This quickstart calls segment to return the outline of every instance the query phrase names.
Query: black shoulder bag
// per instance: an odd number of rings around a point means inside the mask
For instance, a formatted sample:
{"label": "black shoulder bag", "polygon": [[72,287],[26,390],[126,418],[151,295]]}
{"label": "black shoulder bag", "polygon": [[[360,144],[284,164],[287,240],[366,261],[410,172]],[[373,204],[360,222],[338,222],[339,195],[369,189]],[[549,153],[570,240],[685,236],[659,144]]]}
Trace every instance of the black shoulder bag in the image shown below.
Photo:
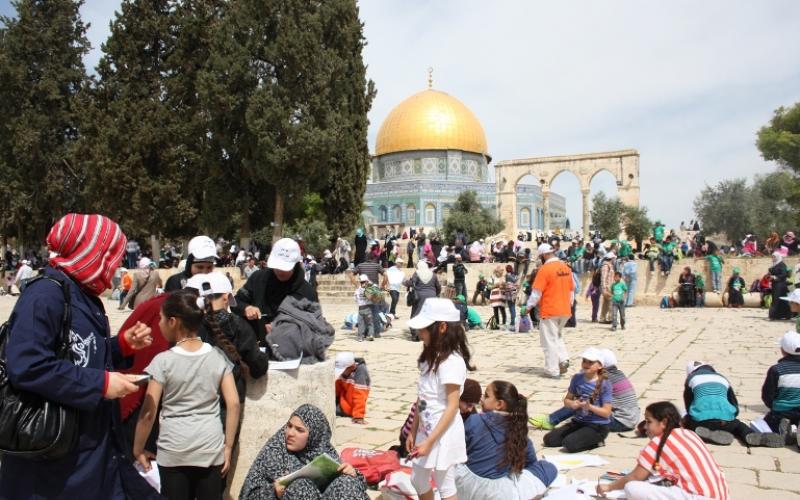
{"label": "black shoulder bag", "polygon": [[[0,454],[38,460],[45,460],[61,458],[70,453],[75,447],[78,437],[78,413],[76,409],[66,407],[48,400],[37,394],[16,389],[10,383],[7,372],[6,347],[16,312],[12,312],[11,318],[0,326]],[[48,277],[37,277],[28,284],[26,291],[35,281],[46,279],[58,284],[63,293],[65,304],[60,335],[56,343],[56,358],[72,361],[72,355],[70,339],[71,311],[70,289],[68,283]]]}

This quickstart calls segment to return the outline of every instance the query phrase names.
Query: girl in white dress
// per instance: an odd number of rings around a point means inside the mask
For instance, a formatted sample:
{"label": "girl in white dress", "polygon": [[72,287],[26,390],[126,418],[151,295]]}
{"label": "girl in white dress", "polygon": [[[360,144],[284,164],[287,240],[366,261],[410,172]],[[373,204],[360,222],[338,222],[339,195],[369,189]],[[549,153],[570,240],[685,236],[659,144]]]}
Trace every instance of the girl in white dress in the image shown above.
{"label": "girl in white dress", "polygon": [[455,474],[454,466],[467,461],[466,447],[463,420],[459,416],[459,400],[465,382],[467,370],[475,370],[470,364],[471,357],[463,327],[460,322],[460,314],[450,299],[430,298],[423,305],[420,313],[408,322],[408,327],[417,331],[424,347],[418,360],[420,371],[418,390],[417,411],[406,444],[410,459],[413,459],[412,482],[421,500],[432,500],[434,496],[430,481],[432,475],[443,500],[456,499]]}

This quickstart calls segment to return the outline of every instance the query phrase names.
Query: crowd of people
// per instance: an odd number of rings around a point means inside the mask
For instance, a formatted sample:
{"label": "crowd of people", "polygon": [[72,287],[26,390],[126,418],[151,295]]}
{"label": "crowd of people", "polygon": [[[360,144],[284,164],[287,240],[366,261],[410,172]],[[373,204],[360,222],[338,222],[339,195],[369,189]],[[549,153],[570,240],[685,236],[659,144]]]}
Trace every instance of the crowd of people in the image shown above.
{"label": "crowd of people", "polygon": [[[411,483],[420,499],[433,499],[432,481],[442,498],[531,498],[544,493],[559,473],[553,464],[537,459],[527,425],[547,430],[543,445],[576,452],[600,447],[612,432],[633,431],[648,438],[631,473],[609,484],[597,485],[598,495],[624,488],[627,498],[728,498],[728,482],[706,445],[729,445],[735,438],[750,446],[781,447],[798,439],[790,430],[800,419],[800,332],[792,330],[780,339],[781,359],[766,372],[761,397],[769,410],[763,419],[767,429],[755,430],[737,419],[740,407],[731,384],[707,362],[690,362],[683,392],[685,416],[670,402],[653,403],[641,414],[635,390],[612,351],[594,346],[582,351],[580,370],[571,375],[561,409],[529,417],[527,400],[510,381],[488,380],[482,395],[479,382],[466,377],[474,368],[466,331],[484,324],[467,302],[467,262],[495,262],[491,276],[479,276],[472,300],[488,301],[493,309],[488,328],[515,330],[538,326],[546,376],[559,380],[570,373],[570,356],[564,342],[564,328],[575,325],[576,297],[581,294],[581,276],[590,272],[586,294],[592,301],[592,320],[626,329],[625,309],[635,304],[636,258],[650,260],[650,271],[669,275],[675,258],[703,255],[709,262],[711,293],[726,292],[729,306],[741,306],[747,285],[736,270],[723,287],[722,264],[738,252],[716,246],[698,234],[683,242],[656,223],[652,238],[637,252],[626,239],[606,242],[596,233],[585,244],[579,234],[522,234],[517,240],[483,243],[458,232],[448,241],[421,228],[374,243],[359,229],[352,244],[341,237],[319,260],[305,252],[301,242],[284,237],[267,250],[233,247],[225,250],[247,281],[235,291],[232,277],[214,270],[222,261],[223,242],[201,235],[190,240],[182,267],[163,284],[156,263],[111,220],[101,215],[68,214],[54,225],[47,238],[49,254],[36,277],[34,261],[5,252],[6,280],[11,273],[20,292],[4,343],[7,378],[14,388],[79,412],[74,427],[75,441],[54,456],[4,456],[0,465],[0,498],[160,498],[143,477],[157,458],[162,495],[168,498],[220,498],[227,482],[244,406],[247,380],[265,376],[269,360],[302,359],[303,364],[323,361],[334,330],[323,318],[313,278],[316,273],[347,272],[353,285],[357,314],[357,340],[374,340],[396,319],[401,291],[406,287],[411,316],[407,323],[412,339],[420,342],[418,391],[398,447],[411,463]],[[323,410],[302,404],[265,445],[247,474],[240,498],[367,499],[365,475],[343,462],[335,478],[324,486],[307,479],[289,481],[284,478],[323,454],[339,460]],[[792,274],[782,258],[798,251],[793,233],[773,234],[760,246],[749,235],[742,243],[741,255],[771,255],[774,263],[757,285],[773,319],[791,319],[800,309],[800,289],[790,292]],[[371,382],[366,359],[345,351],[335,357],[336,413],[365,425]],[[686,266],[679,278],[679,305],[702,306],[705,281]],[[116,336],[112,335],[99,297],[109,288],[118,291],[119,307],[133,309]],[[68,356],[64,357],[57,340],[69,321]],[[454,284],[444,283],[447,268],[453,270]],[[168,262],[178,255],[168,247]],[[409,277],[401,269],[414,267]]]}

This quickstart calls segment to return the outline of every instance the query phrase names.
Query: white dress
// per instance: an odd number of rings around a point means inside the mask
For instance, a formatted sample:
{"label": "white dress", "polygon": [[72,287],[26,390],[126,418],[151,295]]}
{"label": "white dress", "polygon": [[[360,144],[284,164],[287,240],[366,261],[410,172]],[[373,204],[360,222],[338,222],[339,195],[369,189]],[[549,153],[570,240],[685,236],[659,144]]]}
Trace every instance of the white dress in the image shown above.
{"label": "white dress", "polygon": [[[436,372],[427,372],[427,363],[423,362],[420,366],[421,373],[418,383],[419,413],[419,424],[415,444],[419,444],[426,440],[436,427],[446,408],[446,401],[445,384],[459,385],[459,396],[462,392],[466,376],[466,365],[462,357],[458,353],[453,353],[440,364]],[[437,442],[433,444],[429,455],[415,459],[413,464],[427,469],[448,470],[452,465],[467,462],[465,434],[462,417],[456,412],[452,422]]]}

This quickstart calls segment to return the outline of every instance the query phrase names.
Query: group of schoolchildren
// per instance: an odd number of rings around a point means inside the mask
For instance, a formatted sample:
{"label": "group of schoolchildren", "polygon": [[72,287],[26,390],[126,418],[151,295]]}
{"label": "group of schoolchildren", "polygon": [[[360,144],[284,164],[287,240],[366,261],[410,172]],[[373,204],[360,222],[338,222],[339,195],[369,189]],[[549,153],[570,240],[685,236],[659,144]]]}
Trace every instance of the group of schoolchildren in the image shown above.
{"label": "group of schoolchildren", "polygon": [[[408,323],[418,331],[424,347],[417,361],[420,368],[418,396],[400,433],[400,445],[394,448],[412,462],[412,483],[421,499],[433,498],[431,479],[435,482],[442,498],[532,498],[545,492],[558,474],[554,465],[537,459],[528,432],[528,426],[548,431],[544,438],[544,447],[560,447],[569,454],[602,446],[609,433],[635,430],[636,435],[651,439],[641,452],[631,473],[609,484],[598,485],[597,493],[601,495],[615,489],[624,489],[628,499],[671,498],[728,498],[728,487],[722,470],[704,443],[729,446],[736,437],[748,446],[782,447],[798,439],[791,429],[800,419],[800,333],[788,332],[780,340],[782,358],[769,369],[762,390],[762,401],[771,409],[764,419],[772,432],[759,432],[737,419],[739,408],[731,383],[708,363],[692,360],[688,365],[683,394],[686,412],[683,416],[672,402],[657,402],[646,407],[642,421],[636,393],[628,377],[618,368],[616,356],[609,349],[589,348],[582,353],[581,370],[572,377],[561,408],[547,415],[527,416],[527,400],[509,381],[491,381],[482,393],[479,382],[467,378],[467,372],[474,370],[460,314],[450,299],[428,299],[419,314]],[[337,356],[337,410],[363,424],[369,379],[364,362],[347,352]],[[357,412],[347,413],[355,388],[361,388]]]}

